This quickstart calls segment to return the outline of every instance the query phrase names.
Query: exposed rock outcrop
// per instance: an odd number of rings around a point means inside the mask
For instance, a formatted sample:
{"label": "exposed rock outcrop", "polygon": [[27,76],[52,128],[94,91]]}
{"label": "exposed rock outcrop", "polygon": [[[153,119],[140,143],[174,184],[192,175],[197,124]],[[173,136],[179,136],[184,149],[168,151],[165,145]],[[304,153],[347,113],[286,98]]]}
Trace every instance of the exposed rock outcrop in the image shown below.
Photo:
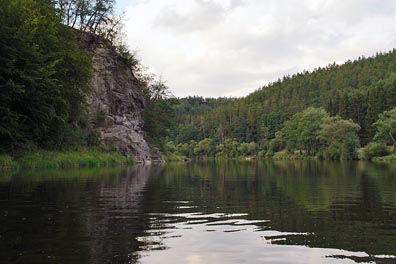
{"label": "exposed rock outcrop", "polygon": [[86,33],[78,33],[80,44],[84,51],[92,56],[93,70],[92,82],[93,90],[92,95],[88,98],[91,120],[95,128],[99,131],[101,143],[118,147],[119,151],[123,154],[133,158],[138,162],[150,163],[152,161],[161,161],[158,148],[151,148],[144,138],[144,133],[143,131],[144,123],[142,115],[146,104],[145,97],[132,70],[128,65],[126,61],[114,48],[110,43],[97,36]]}

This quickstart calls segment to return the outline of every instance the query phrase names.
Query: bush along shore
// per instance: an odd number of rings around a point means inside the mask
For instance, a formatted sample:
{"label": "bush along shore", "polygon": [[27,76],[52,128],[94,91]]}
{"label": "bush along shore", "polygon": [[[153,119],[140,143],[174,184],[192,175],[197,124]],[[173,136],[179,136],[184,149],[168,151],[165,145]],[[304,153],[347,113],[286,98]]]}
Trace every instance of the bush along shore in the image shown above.
{"label": "bush along shore", "polygon": [[[316,156],[308,155],[301,153],[289,153],[285,151],[275,152],[272,156],[266,155],[252,155],[244,156],[246,155],[232,157],[216,156],[202,156],[190,158],[184,156],[177,153],[166,153],[162,155],[166,163],[167,162],[180,162],[203,161],[223,161],[227,160],[244,161],[274,160],[276,161],[285,160],[283,161],[302,160],[335,160],[333,159],[325,158],[322,156]],[[396,157],[395,153],[390,155],[371,157],[367,158],[367,157],[362,156],[352,159],[337,159],[338,161],[345,160],[359,160],[375,162],[380,163],[396,163]],[[364,151],[364,148],[361,149]]]}
{"label": "bush along shore", "polygon": [[9,155],[0,155],[0,169],[21,169],[44,168],[68,168],[91,167],[104,167],[122,165],[134,165],[135,161],[116,152],[103,152],[99,150],[95,150],[81,149],[83,150],[63,152],[45,151],[42,150],[25,154],[18,157],[13,157]]}

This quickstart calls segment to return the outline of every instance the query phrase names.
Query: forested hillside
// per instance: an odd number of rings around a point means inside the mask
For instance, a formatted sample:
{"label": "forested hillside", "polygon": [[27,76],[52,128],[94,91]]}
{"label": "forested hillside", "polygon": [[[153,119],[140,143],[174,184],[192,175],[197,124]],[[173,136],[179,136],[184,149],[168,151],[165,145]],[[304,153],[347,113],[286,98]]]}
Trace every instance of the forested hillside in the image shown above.
{"label": "forested hillside", "polygon": [[361,145],[365,145],[372,140],[376,131],[373,124],[378,118],[379,114],[396,106],[396,49],[386,53],[378,53],[373,57],[367,58],[361,57],[354,61],[349,61],[342,65],[331,64],[323,68],[318,68],[311,72],[306,71],[290,76],[286,76],[261,88],[244,98],[229,101],[204,111],[198,111],[190,110],[183,115],[178,107],[176,113],[178,124],[173,135],[170,139],[171,147],[183,144],[197,143],[205,139],[210,139],[213,149],[212,154],[216,152],[215,147],[221,145],[228,139],[241,143],[254,143],[257,150],[269,150],[271,140],[275,139],[277,131],[281,131],[285,125],[285,121],[289,120],[296,114],[310,107],[323,108],[328,116],[338,116],[344,120],[350,120],[357,124],[360,128],[356,130]]}

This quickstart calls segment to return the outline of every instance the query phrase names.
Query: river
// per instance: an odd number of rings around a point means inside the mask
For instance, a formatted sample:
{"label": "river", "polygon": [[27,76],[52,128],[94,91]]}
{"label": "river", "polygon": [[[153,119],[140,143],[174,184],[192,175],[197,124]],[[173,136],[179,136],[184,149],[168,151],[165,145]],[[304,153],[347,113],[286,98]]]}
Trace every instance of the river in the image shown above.
{"label": "river", "polygon": [[0,263],[240,263],[396,263],[396,165],[354,162],[293,161],[243,162],[229,161],[181,164],[167,164],[162,166],[98,169],[21,171],[17,173],[0,172]]}

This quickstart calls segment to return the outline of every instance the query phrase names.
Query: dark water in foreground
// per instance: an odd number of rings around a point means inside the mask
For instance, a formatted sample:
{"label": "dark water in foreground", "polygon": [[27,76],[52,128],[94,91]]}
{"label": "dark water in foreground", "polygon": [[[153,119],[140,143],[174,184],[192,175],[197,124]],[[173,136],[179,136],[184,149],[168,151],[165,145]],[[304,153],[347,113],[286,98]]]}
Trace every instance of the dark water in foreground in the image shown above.
{"label": "dark water in foreground", "polygon": [[378,165],[367,163],[306,162],[265,162],[261,163],[237,162],[177,165],[169,164],[162,167],[141,167],[126,169],[103,169],[23,172],[16,175],[0,175],[0,263],[244,263],[396,263],[396,168],[388,165]]}

